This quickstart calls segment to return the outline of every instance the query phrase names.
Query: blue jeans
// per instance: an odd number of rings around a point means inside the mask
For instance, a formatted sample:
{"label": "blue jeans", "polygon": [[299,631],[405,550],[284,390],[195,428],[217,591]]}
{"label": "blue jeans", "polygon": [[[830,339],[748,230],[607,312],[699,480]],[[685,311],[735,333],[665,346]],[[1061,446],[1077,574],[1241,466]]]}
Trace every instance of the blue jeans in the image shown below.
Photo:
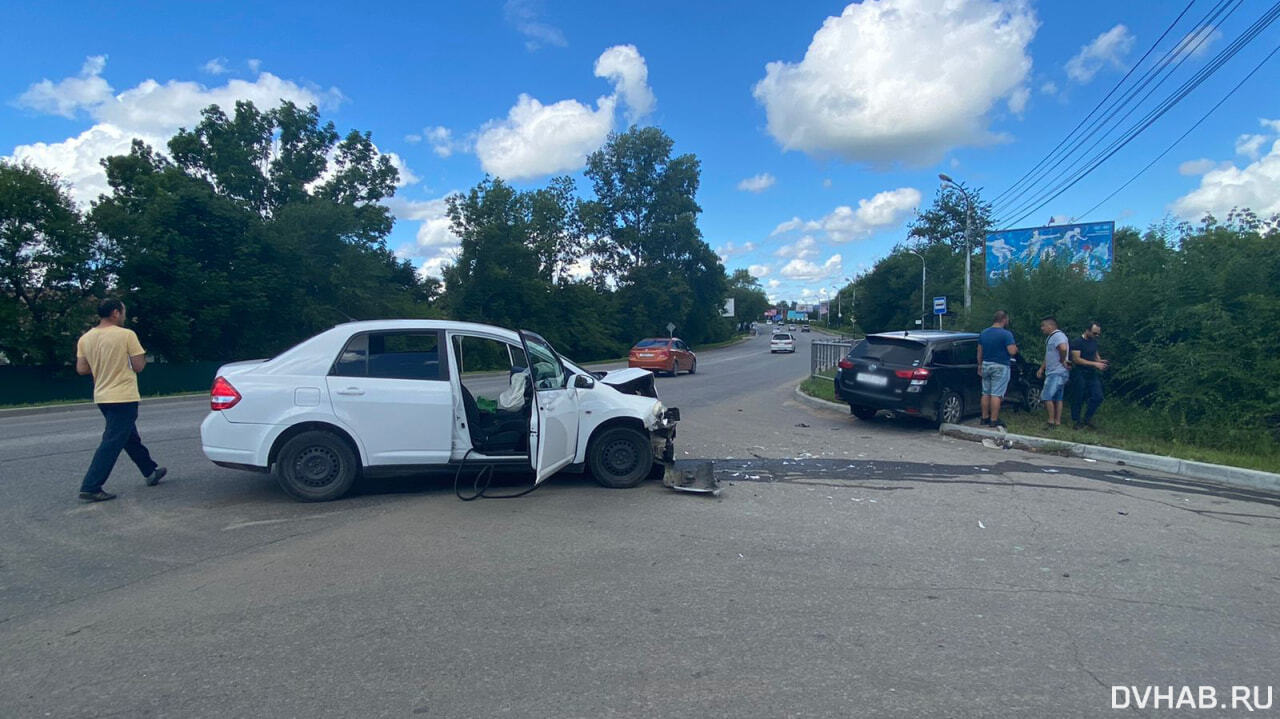
{"label": "blue jeans", "polygon": [[[1101,378],[1096,372],[1073,372],[1070,383],[1070,394],[1071,418],[1074,423],[1089,423],[1103,400],[1103,394]],[[1087,403],[1082,420],[1081,415],[1082,404],[1084,406],[1087,397]]]}
{"label": "blue jeans", "polygon": [[1069,374],[1056,372],[1045,375],[1041,396],[1041,401],[1061,401],[1063,398],[1065,387],[1068,381]]}
{"label": "blue jeans", "polygon": [[1003,398],[1007,390],[1011,371],[1009,365],[983,361],[981,366],[982,390],[983,395],[999,397]]}
{"label": "blue jeans", "polygon": [[96,451],[80,488],[81,492],[95,492],[100,491],[110,475],[122,448],[146,478],[158,468],[141,440],[135,425],[138,413],[138,402],[97,404],[106,421],[106,426],[99,446]]}

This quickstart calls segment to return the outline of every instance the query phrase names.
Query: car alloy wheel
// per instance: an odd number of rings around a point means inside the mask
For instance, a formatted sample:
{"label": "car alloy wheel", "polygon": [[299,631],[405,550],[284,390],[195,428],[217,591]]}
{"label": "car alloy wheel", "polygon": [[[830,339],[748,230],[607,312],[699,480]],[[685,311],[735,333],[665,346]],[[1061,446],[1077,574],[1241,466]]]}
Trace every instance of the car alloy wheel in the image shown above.
{"label": "car alloy wheel", "polygon": [[942,422],[954,424],[959,423],[963,417],[963,401],[961,397],[948,389],[944,394],[940,402],[939,418]]}

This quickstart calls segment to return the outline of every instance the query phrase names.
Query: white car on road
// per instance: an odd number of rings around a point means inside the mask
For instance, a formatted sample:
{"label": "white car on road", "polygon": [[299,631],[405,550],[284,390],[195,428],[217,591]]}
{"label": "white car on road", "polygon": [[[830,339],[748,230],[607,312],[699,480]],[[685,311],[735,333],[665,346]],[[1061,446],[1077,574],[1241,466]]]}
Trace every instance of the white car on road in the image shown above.
{"label": "white car on road", "polygon": [[795,339],[791,334],[783,332],[779,332],[772,335],[770,342],[770,349],[771,353],[782,352],[789,352],[794,353],[796,349]]}
{"label": "white car on road", "polygon": [[652,373],[637,368],[592,373],[562,359],[540,335],[478,324],[432,320],[382,320],[342,324],[313,337],[271,359],[228,364],[220,368],[211,391],[211,411],[200,427],[204,455],[220,466],[274,473],[284,491],[301,501],[327,501],[344,495],[361,475],[457,467],[459,463],[527,467],[538,484],[562,469],[589,471],[599,483],[611,487],[632,487],[646,478],[657,461],[671,461],[678,410],[668,409],[657,399]]}

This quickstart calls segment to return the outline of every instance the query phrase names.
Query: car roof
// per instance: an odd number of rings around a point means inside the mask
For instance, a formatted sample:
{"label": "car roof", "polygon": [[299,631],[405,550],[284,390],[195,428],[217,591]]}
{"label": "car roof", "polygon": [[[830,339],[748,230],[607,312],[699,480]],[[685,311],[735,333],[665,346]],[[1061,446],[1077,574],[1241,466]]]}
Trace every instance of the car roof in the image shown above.
{"label": "car roof", "polygon": [[868,338],[903,339],[913,340],[925,343],[933,343],[950,340],[961,339],[976,339],[980,335],[970,332],[930,330],[906,330],[899,332],[888,332],[876,333],[867,335]]}

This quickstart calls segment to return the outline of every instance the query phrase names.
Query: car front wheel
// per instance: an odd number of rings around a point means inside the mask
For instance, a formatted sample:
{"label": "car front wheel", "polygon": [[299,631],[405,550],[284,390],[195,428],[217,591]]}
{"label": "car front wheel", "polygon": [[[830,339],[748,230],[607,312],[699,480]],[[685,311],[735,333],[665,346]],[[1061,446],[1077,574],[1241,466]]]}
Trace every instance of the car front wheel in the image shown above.
{"label": "car front wheel", "polygon": [[288,441],[281,450],[276,463],[275,474],[279,486],[288,494],[297,500],[309,502],[328,501],[339,498],[348,492],[353,485],[357,474],[358,464],[355,454],[347,443],[332,433],[325,431],[308,431],[299,434]]}
{"label": "car front wheel", "polygon": [[589,470],[598,483],[609,488],[628,488],[636,486],[647,477],[654,463],[652,446],[648,436],[638,430],[627,427],[616,427],[604,431],[594,439],[587,452],[587,462]]}
{"label": "car front wheel", "polygon": [[694,359],[689,370],[689,375],[696,374],[697,364],[696,358]]}

